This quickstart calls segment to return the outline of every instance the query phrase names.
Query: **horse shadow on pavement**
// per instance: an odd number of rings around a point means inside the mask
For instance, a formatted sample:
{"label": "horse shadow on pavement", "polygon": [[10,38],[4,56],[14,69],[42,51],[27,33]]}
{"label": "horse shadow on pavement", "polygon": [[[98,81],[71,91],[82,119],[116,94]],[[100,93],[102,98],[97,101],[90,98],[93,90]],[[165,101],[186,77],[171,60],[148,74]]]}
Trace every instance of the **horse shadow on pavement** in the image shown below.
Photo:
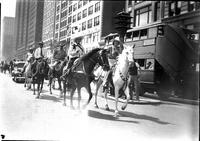
{"label": "horse shadow on pavement", "polygon": [[54,102],[61,102],[62,100],[62,98],[58,98],[58,97],[51,95],[47,95],[44,94],[40,95],[40,100],[50,100]]}
{"label": "horse shadow on pavement", "polygon": [[102,119],[107,120],[118,121],[132,123],[139,124],[139,121],[128,120],[122,119],[124,120],[120,119],[120,117],[125,118],[124,117],[135,119],[143,120],[147,120],[158,123],[159,124],[164,124],[162,125],[170,124],[170,123],[162,121],[158,118],[150,116],[139,114],[137,114],[125,111],[119,111],[120,116],[119,118],[116,118],[112,115],[114,115],[114,110],[111,110],[109,111],[113,113],[109,114],[106,114],[98,111],[92,110],[88,110],[88,116],[94,118]]}

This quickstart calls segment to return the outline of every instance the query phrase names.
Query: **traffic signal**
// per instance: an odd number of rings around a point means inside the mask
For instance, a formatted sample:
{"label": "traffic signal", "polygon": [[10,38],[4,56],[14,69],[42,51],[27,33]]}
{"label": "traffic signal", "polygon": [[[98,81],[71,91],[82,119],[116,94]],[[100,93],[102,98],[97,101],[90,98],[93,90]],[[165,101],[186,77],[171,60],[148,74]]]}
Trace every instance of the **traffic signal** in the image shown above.
{"label": "traffic signal", "polygon": [[159,25],[158,27],[158,31],[157,32],[158,36],[164,36],[164,26],[163,25]]}
{"label": "traffic signal", "polygon": [[130,29],[130,24],[132,23],[131,20],[132,16],[131,18],[130,14],[123,11],[123,12],[118,13],[116,17],[115,15],[116,22],[114,23],[116,24],[115,29],[119,31],[119,30],[122,31],[120,30],[128,31],[126,30]]}

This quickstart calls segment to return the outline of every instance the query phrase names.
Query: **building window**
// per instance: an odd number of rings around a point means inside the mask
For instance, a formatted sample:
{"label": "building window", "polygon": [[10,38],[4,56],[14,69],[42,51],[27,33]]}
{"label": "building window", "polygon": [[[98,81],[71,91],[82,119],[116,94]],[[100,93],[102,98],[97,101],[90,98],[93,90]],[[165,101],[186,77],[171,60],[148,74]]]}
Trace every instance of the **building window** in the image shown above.
{"label": "building window", "polygon": [[88,10],[88,15],[94,14],[93,13],[93,6],[90,6]]}
{"label": "building window", "polygon": [[169,3],[169,16],[172,16],[179,15],[181,11],[181,1],[178,2],[178,1],[173,2],[175,1]]}
{"label": "building window", "polygon": [[78,9],[81,8],[82,4],[82,1],[80,0],[78,3]]}
{"label": "building window", "polygon": [[151,17],[152,11],[151,10],[151,6],[147,6],[147,7],[140,9],[136,10],[135,13],[136,13],[135,26],[139,26],[147,24],[151,22]]}
{"label": "building window", "polygon": [[195,11],[200,8],[200,2],[190,1],[188,3],[188,11],[190,12],[191,11]]}
{"label": "building window", "polygon": [[86,30],[86,22],[83,22],[82,25],[82,31]]}
{"label": "building window", "polygon": [[99,25],[100,21],[99,23],[99,16],[98,16],[94,18],[94,26],[95,26]]}
{"label": "building window", "polygon": [[71,12],[72,14],[72,5],[71,5],[68,10],[70,15]]}
{"label": "building window", "polygon": [[77,9],[77,4],[76,2],[73,6],[73,11],[76,11]]}
{"label": "building window", "polygon": [[60,7],[61,6],[57,6],[57,13],[59,11]]}
{"label": "building window", "polygon": [[83,0],[83,6],[87,4],[89,2],[87,0]]}
{"label": "building window", "polygon": [[156,21],[160,19],[160,11],[161,13],[160,6],[160,2],[157,2],[155,5],[155,18],[154,16],[155,20]]}
{"label": "building window", "polygon": [[92,19],[91,19],[87,21],[89,22],[88,23],[87,28],[89,28],[87,29],[92,28]]}
{"label": "building window", "polygon": [[98,41],[99,37],[99,32],[95,32],[97,33],[93,33],[93,42],[94,42]]}
{"label": "building window", "polygon": [[83,9],[82,18],[85,18],[87,15],[87,9],[85,9],[84,11]]}
{"label": "building window", "polygon": [[78,22],[81,18],[81,12],[79,12],[77,16],[77,20]]}
{"label": "building window", "polygon": [[101,11],[100,10],[100,2],[97,2],[95,5],[95,12]]}
{"label": "building window", "polygon": [[59,15],[57,15],[56,18],[56,20],[59,20]]}
{"label": "building window", "polygon": [[72,23],[76,22],[76,15],[74,15],[73,18],[72,22],[74,22]]}
{"label": "building window", "polygon": [[71,15],[69,18],[68,16],[68,24],[70,24],[72,19]]}

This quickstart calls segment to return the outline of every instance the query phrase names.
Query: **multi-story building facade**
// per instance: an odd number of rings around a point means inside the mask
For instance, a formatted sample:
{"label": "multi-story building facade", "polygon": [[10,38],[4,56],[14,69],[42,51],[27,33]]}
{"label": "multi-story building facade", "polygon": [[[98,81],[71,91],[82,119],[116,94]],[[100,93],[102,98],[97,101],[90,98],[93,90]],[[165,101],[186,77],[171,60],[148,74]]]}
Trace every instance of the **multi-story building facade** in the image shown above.
{"label": "multi-story building facade", "polygon": [[55,7],[56,1],[54,0],[50,1],[48,0],[44,0],[44,4],[43,21],[42,38],[43,43],[44,41],[44,56],[49,57],[51,56],[54,42],[55,42],[54,36],[55,32],[54,28],[55,26]]}
{"label": "multi-story building facade", "polygon": [[15,37],[16,53],[16,57],[20,59],[25,59],[25,55],[28,49],[36,47],[38,42],[40,42],[42,39],[42,31],[43,15],[43,11],[44,1],[42,0],[33,0],[29,1],[23,0],[17,0],[16,5],[16,10],[15,33]]}
{"label": "multi-story building facade", "polygon": [[56,44],[61,43],[59,42],[65,43],[67,47],[69,46],[71,33],[71,22],[72,16],[71,18],[72,10],[72,1],[56,1],[56,10],[55,14],[56,12],[55,21],[55,34],[54,36],[57,43],[54,43],[54,46],[56,46]]}
{"label": "multi-story building facade", "polygon": [[2,39],[2,59],[4,60],[8,60],[13,59],[13,57],[15,53],[13,41],[14,41],[14,24],[15,18],[13,17],[4,17],[3,20],[3,25],[2,32],[3,30]]}
{"label": "multi-story building facade", "polygon": [[186,28],[200,31],[200,14],[199,10],[200,8],[200,4],[199,2],[191,1],[138,1],[126,0],[126,12],[129,12],[132,17],[135,17],[132,19],[133,25],[132,23],[131,27],[136,27],[154,23],[159,22],[170,24]]}
{"label": "multi-story building facade", "polygon": [[112,32],[115,32],[114,15],[115,17],[117,13],[122,11],[125,7],[125,1],[104,1],[100,0],[96,1],[90,1],[84,0],[86,1],[73,1],[72,4],[72,14],[71,35],[71,39],[81,36],[83,37],[82,44],[85,49],[86,52],[96,47],[98,47],[98,43],[101,39],[103,37]]}

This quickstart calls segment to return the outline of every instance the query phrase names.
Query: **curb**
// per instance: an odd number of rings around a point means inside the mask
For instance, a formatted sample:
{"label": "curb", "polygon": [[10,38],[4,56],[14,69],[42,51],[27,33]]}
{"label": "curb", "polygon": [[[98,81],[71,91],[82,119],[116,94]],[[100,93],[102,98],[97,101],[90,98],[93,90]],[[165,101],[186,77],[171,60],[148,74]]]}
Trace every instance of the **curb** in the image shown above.
{"label": "curb", "polygon": [[[195,105],[199,105],[199,101],[198,100],[194,100],[184,99],[173,97],[169,97],[169,98],[165,100],[161,100],[164,101],[175,102],[179,103],[188,104]],[[158,99],[160,98],[155,94],[145,93],[143,97],[151,98]]]}

